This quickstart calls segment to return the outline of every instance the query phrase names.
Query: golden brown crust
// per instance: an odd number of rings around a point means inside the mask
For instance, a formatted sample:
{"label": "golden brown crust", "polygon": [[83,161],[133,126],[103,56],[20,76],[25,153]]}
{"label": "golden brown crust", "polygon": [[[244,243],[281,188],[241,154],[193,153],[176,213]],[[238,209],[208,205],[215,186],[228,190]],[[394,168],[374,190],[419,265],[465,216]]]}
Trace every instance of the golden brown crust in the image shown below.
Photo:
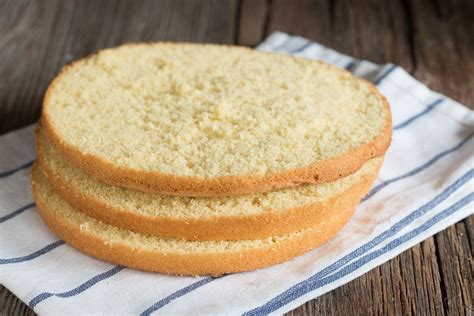
{"label": "golden brown crust", "polygon": [[392,122],[390,109],[385,97],[381,95],[373,85],[366,81],[373,93],[381,97],[386,108],[387,118],[384,132],[372,141],[338,156],[321,161],[305,167],[271,173],[265,176],[254,175],[226,176],[209,179],[173,175],[118,166],[99,157],[83,152],[78,148],[65,141],[51,123],[47,109],[49,102],[50,94],[60,76],[82,61],[79,60],[64,68],[47,89],[43,104],[41,123],[46,133],[55,147],[63,156],[88,173],[104,182],[114,185],[167,195],[212,197],[225,196],[232,196],[256,193],[261,193],[283,188],[293,187],[304,183],[311,184],[322,183],[332,181],[356,172],[367,160],[384,155],[391,141],[392,129]]}
{"label": "golden brown crust", "polygon": [[48,203],[42,200],[36,190],[34,181],[32,181],[32,187],[38,211],[46,224],[55,234],[72,246],[85,253],[99,259],[137,269],[170,274],[187,275],[216,275],[253,270],[280,263],[300,255],[322,244],[334,236],[350,219],[354,211],[354,208],[342,210],[333,216],[326,217],[324,221],[319,223],[314,229],[309,229],[304,233],[288,239],[272,246],[240,251],[231,251],[208,253],[167,253],[131,247],[123,243],[108,243],[106,239],[80,229],[78,225],[58,216],[48,208]]}
{"label": "golden brown crust", "polygon": [[87,196],[47,167],[39,143],[38,146],[37,160],[55,190],[62,198],[76,209],[90,216],[115,226],[146,234],[179,238],[190,240],[225,240],[256,239],[279,235],[283,235],[309,227],[314,226],[326,217],[331,216],[342,209],[355,208],[362,198],[369,190],[376,177],[380,165],[372,172],[362,177],[359,181],[346,190],[326,201],[280,211],[269,210],[263,213],[244,216],[224,216],[207,218],[189,219],[166,217],[149,216],[135,212],[113,207],[113,206],[91,196]]}

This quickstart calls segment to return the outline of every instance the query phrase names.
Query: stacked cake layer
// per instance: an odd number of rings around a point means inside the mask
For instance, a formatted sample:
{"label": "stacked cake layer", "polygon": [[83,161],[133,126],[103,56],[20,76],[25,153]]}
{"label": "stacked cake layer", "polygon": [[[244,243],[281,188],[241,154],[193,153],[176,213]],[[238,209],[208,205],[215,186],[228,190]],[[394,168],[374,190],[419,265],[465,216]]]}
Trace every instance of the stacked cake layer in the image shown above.
{"label": "stacked cake layer", "polygon": [[32,176],[33,193],[42,217],[51,229],[68,243],[82,251],[98,258],[139,269],[176,274],[220,274],[255,269],[288,260],[313,248],[330,239],[348,222],[361,198],[368,192],[378,172],[391,137],[391,117],[386,101],[369,83],[354,77],[345,71],[323,63],[254,51],[250,49],[212,45],[175,44],[149,44],[145,45],[128,45],[104,51],[66,67],[48,89],[37,134],[37,161]]}

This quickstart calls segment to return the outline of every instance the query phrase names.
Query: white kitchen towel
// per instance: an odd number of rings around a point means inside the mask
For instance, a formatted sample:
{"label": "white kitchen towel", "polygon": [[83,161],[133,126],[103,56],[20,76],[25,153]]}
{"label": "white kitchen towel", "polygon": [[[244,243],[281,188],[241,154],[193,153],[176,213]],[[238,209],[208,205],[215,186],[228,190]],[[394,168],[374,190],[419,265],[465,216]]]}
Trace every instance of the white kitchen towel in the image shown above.
{"label": "white kitchen towel", "polygon": [[387,98],[391,106],[394,124],[393,139],[380,174],[372,190],[363,200],[352,220],[334,239],[315,250],[291,261],[253,272],[232,274],[221,277],[181,277],[142,272],[103,262],[84,255],[56,238],[45,226],[36,211],[29,186],[28,174],[34,159],[33,126],[0,137],[0,282],[40,314],[193,314],[238,314],[255,315],[286,312],[356,278],[375,267],[389,260],[405,250],[473,213],[474,187],[473,152],[474,113],[462,105],[425,87],[401,68],[391,64],[379,65],[351,58],[303,38],[275,32],[260,45],[258,49],[322,60],[342,67],[373,82]]}

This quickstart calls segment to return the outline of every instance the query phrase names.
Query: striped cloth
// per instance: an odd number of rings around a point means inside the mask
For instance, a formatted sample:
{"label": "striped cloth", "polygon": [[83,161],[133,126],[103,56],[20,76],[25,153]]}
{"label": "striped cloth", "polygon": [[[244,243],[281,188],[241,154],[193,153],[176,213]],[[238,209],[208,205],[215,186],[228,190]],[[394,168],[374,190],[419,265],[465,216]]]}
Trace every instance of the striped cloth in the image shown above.
{"label": "striped cloth", "polygon": [[258,49],[322,60],[341,66],[373,82],[388,99],[392,108],[394,123],[393,141],[380,174],[371,192],[364,199],[350,223],[331,241],[319,248],[292,261],[258,271],[228,275],[219,278],[205,277],[181,277],[142,272],[103,262],[89,257],[71,248],[48,231],[35,210],[29,187],[28,173],[34,159],[33,126],[0,137],[0,277],[3,284],[37,312],[41,314],[85,313],[130,314],[237,314],[254,315],[285,312],[348,282],[392,258],[405,250],[473,213],[474,186],[473,153],[474,114],[453,100],[429,90],[402,69],[391,64],[381,65],[354,59],[302,38],[274,32]]}

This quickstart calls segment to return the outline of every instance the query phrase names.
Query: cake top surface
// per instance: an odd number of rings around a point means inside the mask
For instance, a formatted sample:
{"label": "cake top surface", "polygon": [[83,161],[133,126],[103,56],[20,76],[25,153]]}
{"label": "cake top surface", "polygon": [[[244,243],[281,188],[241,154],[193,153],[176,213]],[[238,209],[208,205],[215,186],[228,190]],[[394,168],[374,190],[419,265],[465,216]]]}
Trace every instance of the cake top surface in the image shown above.
{"label": "cake top surface", "polygon": [[181,177],[211,179],[229,176],[262,176],[308,166],[341,155],[370,142],[386,132],[391,117],[385,100],[370,84],[353,76],[349,72],[321,62],[256,51],[245,48],[210,45],[158,43],[129,45],[104,50],[90,57],[74,63],[63,70],[48,90],[43,111],[47,127],[61,141],[89,156],[98,158],[117,167]]}

